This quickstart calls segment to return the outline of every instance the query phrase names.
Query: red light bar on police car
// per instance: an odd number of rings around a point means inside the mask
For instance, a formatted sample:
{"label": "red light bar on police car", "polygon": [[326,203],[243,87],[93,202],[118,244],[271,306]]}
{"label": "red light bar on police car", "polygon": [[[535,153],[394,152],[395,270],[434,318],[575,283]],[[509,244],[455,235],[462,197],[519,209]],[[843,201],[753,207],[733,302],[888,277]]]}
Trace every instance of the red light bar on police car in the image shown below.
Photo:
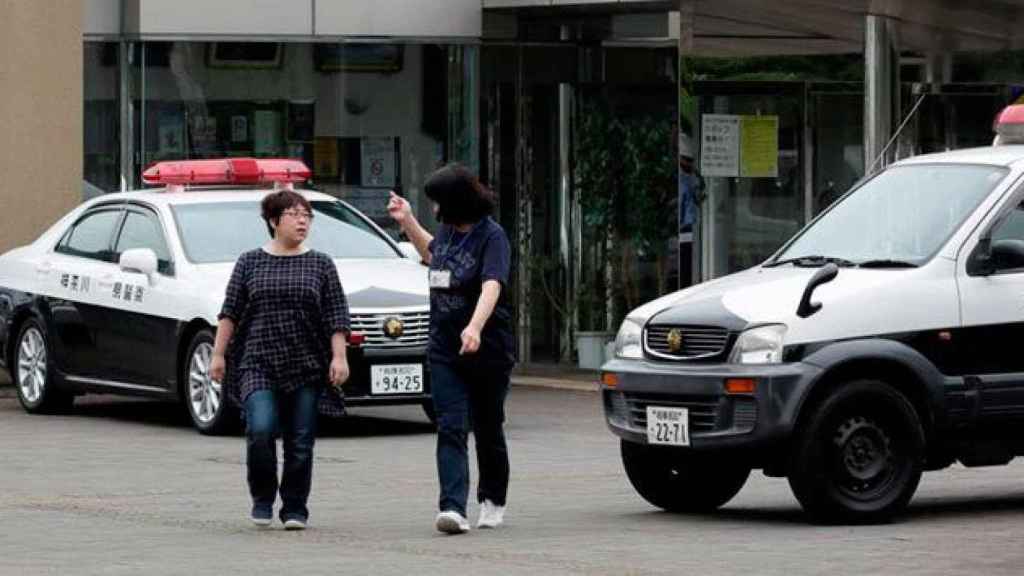
{"label": "red light bar on police car", "polygon": [[312,172],[302,161],[294,159],[274,159],[230,158],[225,159],[190,160],[158,162],[145,170],[142,176],[143,181],[148,184],[187,185],[292,183],[303,182],[310,178]]}
{"label": "red light bar on police car", "polygon": [[993,129],[997,135],[993,145],[1016,144],[1024,144],[1024,104],[1018,104],[1014,105],[1009,105],[1000,112],[994,123]]}

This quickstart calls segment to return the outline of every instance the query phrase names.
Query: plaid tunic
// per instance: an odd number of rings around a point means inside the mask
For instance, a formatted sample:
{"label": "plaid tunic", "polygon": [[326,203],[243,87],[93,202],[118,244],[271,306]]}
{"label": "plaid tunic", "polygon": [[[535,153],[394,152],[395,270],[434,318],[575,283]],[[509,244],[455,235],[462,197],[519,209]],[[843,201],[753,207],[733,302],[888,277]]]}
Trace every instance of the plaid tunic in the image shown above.
{"label": "plaid tunic", "polygon": [[339,390],[328,384],[328,371],[332,354],[330,338],[338,331],[348,335],[350,323],[347,301],[333,260],[325,254],[314,251],[292,256],[275,256],[259,248],[240,255],[228,284],[220,318],[228,317],[236,323],[236,329],[227,354],[228,363],[225,386],[226,396],[242,407],[248,395],[257,390],[274,390],[286,394],[306,385],[320,388],[319,409],[322,414],[337,416],[344,414],[343,398]]}

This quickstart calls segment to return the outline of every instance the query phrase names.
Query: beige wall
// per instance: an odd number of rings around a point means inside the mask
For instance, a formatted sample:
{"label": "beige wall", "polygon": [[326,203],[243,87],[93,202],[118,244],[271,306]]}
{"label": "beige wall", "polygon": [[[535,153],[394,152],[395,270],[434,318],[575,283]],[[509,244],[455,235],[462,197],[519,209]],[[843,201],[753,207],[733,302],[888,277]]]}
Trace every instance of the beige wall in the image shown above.
{"label": "beige wall", "polygon": [[82,93],[83,79],[82,4],[80,0],[0,0],[0,110],[0,252],[30,241],[61,215],[81,201],[82,194],[83,98]]}

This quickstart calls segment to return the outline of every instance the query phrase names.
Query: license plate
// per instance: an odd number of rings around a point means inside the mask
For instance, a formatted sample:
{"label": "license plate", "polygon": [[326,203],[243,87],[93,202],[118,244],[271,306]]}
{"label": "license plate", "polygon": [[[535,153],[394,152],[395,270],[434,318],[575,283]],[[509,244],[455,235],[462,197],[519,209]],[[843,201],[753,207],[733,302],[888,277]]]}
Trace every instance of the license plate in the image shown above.
{"label": "license plate", "polygon": [[689,446],[690,442],[688,430],[688,410],[684,408],[677,408],[649,406],[646,408],[647,418],[647,438],[648,444],[655,444],[679,446]]}
{"label": "license plate", "polygon": [[423,393],[423,366],[419,364],[399,364],[397,365],[377,365],[371,366],[371,394],[378,395]]}

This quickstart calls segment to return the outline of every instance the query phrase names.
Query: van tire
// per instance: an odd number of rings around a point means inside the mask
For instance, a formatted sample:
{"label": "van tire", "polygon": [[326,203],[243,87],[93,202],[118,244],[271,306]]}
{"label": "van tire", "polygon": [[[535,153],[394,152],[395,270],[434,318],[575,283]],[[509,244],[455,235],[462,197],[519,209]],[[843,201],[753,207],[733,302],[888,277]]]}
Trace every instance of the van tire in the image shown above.
{"label": "van tire", "polygon": [[904,395],[887,384],[876,380],[853,380],[840,385],[820,402],[809,408],[813,411],[794,439],[794,446],[788,479],[793,492],[807,514],[816,522],[866,524],[885,522],[905,509],[920,481],[925,451],[924,433],[916,411]]}
{"label": "van tire", "polygon": [[694,453],[675,448],[634,443],[622,440],[620,444],[621,456],[626,473],[635,490],[648,502],[669,512],[710,512],[724,505],[738,493],[748,478],[751,468],[719,456]]}

